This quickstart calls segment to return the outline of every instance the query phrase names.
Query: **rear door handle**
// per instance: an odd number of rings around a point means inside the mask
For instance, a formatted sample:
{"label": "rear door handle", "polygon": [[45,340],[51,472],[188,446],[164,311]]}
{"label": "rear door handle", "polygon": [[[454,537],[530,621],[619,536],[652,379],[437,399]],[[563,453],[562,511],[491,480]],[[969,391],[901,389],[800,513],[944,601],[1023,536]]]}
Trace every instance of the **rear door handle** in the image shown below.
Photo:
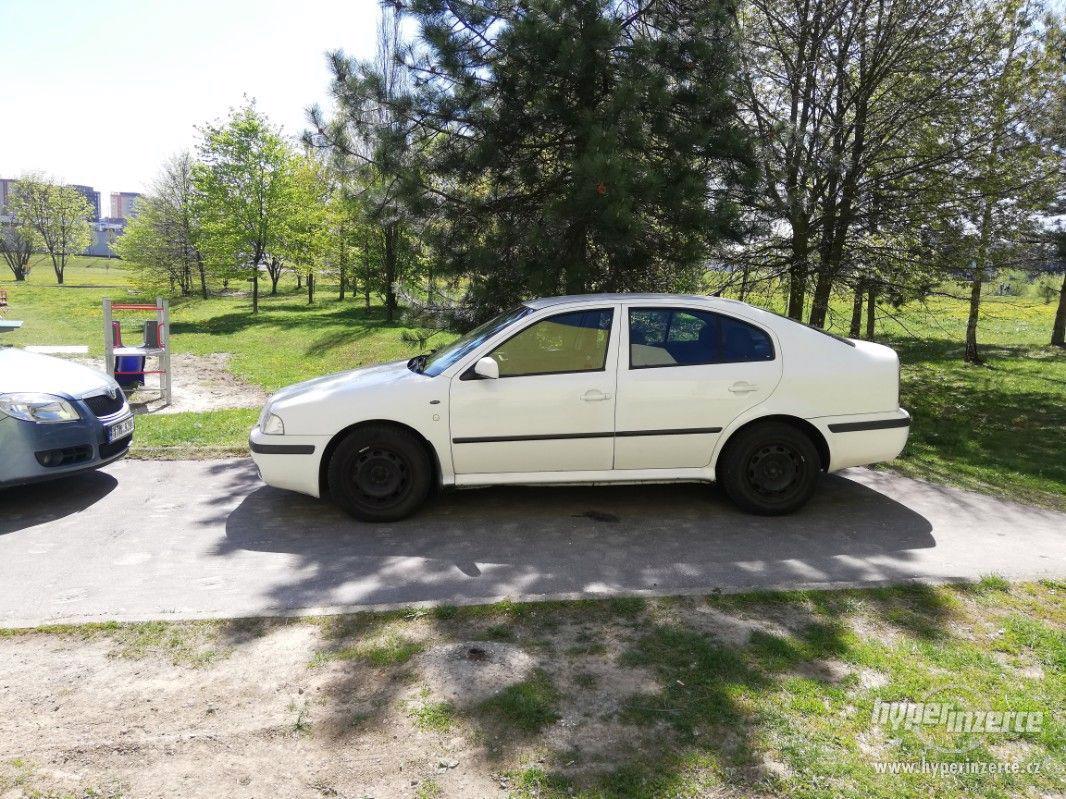
{"label": "rear door handle", "polygon": [[737,381],[729,387],[729,391],[735,394],[745,394],[753,392],[757,390],[758,386],[745,381]]}
{"label": "rear door handle", "polygon": [[602,392],[598,390],[589,389],[581,398],[585,402],[603,401],[611,399],[611,394]]}

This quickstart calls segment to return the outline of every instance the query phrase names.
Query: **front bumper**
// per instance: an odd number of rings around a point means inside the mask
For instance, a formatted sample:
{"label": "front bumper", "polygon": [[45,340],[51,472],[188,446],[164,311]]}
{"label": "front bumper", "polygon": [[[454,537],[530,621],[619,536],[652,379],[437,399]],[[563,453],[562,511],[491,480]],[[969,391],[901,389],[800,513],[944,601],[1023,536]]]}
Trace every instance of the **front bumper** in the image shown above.
{"label": "front bumper", "polygon": [[319,469],[323,453],[329,441],[329,436],[268,435],[261,432],[257,425],[250,431],[249,444],[252,457],[264,482],[272,486],[310,495],[320,497]]}
{"label": "front bumper", "polygon": [[[96,417],[83,405],[79,406],[82,417],[76,421],[54,424],[38,424],[5,416],[0,419],[0,488],[48,480],[99,468],[126,455],[132,439],[132,434],[112,443],[107,442],[107,429],[115,423],[131,417],[128,407],[109,417]],[[56,465],[43,465],[50,462]]]}

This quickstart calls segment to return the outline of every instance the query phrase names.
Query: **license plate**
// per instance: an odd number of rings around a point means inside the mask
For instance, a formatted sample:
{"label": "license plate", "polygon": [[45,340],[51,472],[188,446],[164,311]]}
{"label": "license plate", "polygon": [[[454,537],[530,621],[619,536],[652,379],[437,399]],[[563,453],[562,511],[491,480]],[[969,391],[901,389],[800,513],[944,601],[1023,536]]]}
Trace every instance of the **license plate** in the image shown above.
{"label": "license plate", "polygon": [[114,424],[107,429],[107,439],[108,443],[112,443],[117,440],[129,435],[134,431],[134,418],[131,416]]}

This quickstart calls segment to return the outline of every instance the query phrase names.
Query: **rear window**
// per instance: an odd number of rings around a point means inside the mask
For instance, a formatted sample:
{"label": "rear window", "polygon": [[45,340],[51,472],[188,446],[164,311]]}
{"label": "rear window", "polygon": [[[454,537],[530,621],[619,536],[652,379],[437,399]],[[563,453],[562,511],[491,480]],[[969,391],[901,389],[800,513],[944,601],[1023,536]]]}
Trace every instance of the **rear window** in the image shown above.
{"label": "rear window", "polygon": [[774,348],[771,340],[765,332],[755,326],[731,317],[707,311],[683,308],[631,308],[629,312],[630,368],[650,368],[670,366],[685,366],[774,360]]}

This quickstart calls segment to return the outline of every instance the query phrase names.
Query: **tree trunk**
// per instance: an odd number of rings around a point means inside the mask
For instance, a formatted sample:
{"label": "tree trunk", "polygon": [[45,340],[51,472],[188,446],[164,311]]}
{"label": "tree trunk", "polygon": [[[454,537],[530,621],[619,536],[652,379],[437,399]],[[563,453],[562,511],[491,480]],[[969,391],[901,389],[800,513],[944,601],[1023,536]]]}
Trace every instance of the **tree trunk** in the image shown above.
{"label": "tree trunk", "polygon": [[397,255],[396,250],[397,224],[393,222],[384,227],[384,266],[386,323],[394,321],[397,303],[394,284],[396,280],[397,265],[396,261]]}
{"label": "tree trunk", "polygon": [[183,296],[189,296],[192,292],[192,272],[190,260],[186,251],[183,256],[182,293]]}
{"label": "tree trunk", "polygon": [[314,300],[314,289],[315,277],[313,272],[309,270],[307,274],[307,278],[306,282],[307,286],[308,304],[313,304]]}
{"label": "tree trunk", "polygon": [[1063,283],[1059,293],[1059,301],[1053,327],[1051,344],[1062,347],[1066,347],[1066,275],[1064,275]]}
{"label": "tree trunk", "polygon": [[813,327],[824,328],[828,309],[829,299],[833,280],[830,270],[829,264],[824,264],[823,268],[819,270],[812,300],[809,322]]}
{"label": "tree trunk", "polygon": [[59,285],[62,285],[64,281],[64,268],[65,264],[60,260],[58,261],[53,257],[53,268]]}
{"label": "tree trunk", "polygon": [[979,352],[977,340],[977,330],[983,281],[983,270],[979,268],[975,270],[971,286],[970,302],[965,341],[964,361],[973,364],[981,364],[982,360]]}
{"label": "tree trunk", "polygon": [[369,236],[364,236],[364,246],[363,250],[364,256],[363,279],[363,289],[365,308],[369,311],[371,303],[371,285],[370,246]]}
{"label": "tree trunk", "polygon": [[343,301],[345,298],[347,271],[348,271],[347,259],[346,234],[344,224],[340,228],[339,255],[338,259],[339,281],[339,300]]}
{"label": "tree trunk", "polygon": [[789,291],[787,315],[793,319],[798,320],[802,318],[808,270],[809,242],[806,220],[801,218],[794,222],[792,242],[792,252],[791,263],[789,267]]}
{"label": "tree trunk", "polygon": [[302,273],[296,271],[297,287],[297,291],[301,291],[303,287]]}
{"label": "tree trunk", "polygon": [[201,293],[203,299],[208,299],[208,291],[206,279],[206,273],[202,253],[197,252],[196,258],[197,260],[197,267],[200,281]]}
{"label": "tree trunk", "polygon": [[856,283],[854,293],[852,314],[849,331],[850,338],[858,338],[860,334],[862,318],[864,293],[864,285],[862,281]]}
{"label": "tree trunk", "polygon": [[877,288],[871,285],[868,290],[867,303],[866,340],[874,341],[875,333],[876,311],[876,302]]}

